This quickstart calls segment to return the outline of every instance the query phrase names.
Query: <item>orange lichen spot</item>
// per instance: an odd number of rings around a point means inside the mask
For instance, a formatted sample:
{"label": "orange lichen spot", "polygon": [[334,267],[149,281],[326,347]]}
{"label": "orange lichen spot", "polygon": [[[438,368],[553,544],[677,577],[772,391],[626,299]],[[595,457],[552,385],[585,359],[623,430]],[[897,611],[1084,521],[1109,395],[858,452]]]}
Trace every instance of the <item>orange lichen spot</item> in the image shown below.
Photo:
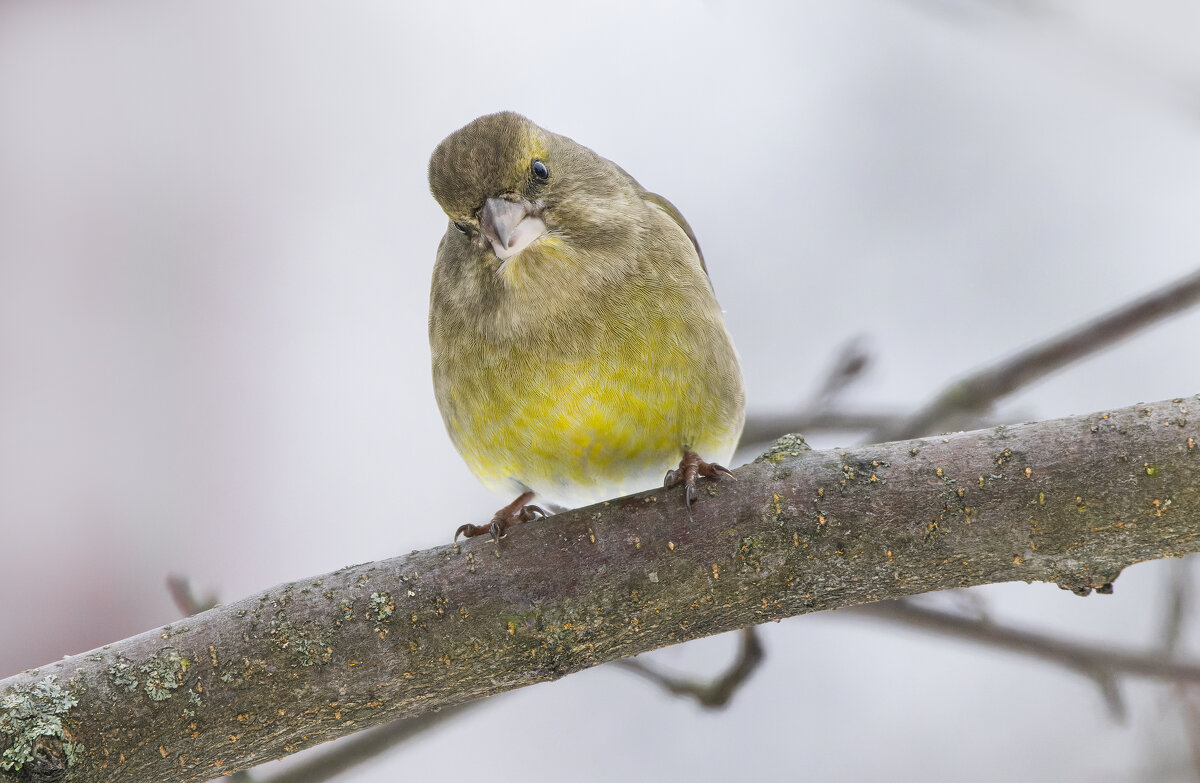
{"label": "orange lichen spot", "polygon": [[823,487],[819,487],[817,491],[817,494],[818,498],[823,498],[825,493],[824,494],[824,489]]}
{"label": "orange lichen spot", "polygon": [[588,530],[588,537],[591,543],[595,544],[596,540],[593,530],[590,527]]}
{"label": "orange lichen spot", "polygon": [[793,546],[798,548],[799,544],[799,538],[798,533],[794,533],[793,536]]}
{"label": "orange lichen spot", "polygon": [[168,752],[163,745],[160,745],[159,749],[160,755],[161,757],[165,758],[168,754]]}
{"label": "orange lichen spot", "polygon": [[944,478],[944,472],[942,468],[938,467],[935,471],[936,476],[939,478]]}
{"label": "orange lichen spot", "polygon": [[719,579],[720,565],[715,563],[712,566],[712,574],[714,579]]}
{"label": "orange lichen spot", "polygon": [[878,478],[877,478],[876,474],[872,473],[869,480],[872,482],[878,482]]}
{"label": "orange lichen spot", "polygon": [[1023,563],[1023,557],[1019,555],[1014,555],[1012,559],[1013,564],[1019,565]]}
{"label": "orange lichen spot", "polygon": [[818,515],[818,525],[822,525],[826,524],[826,518],[822,515]]}
{"label": "orange lichen spot", "polygon": [[672,541],[668,541],[668,546],[669,550],[674,551],[675,547],[675,543]]}
{"label": "orange lichen spot", "polygon": [[1028,466],[1024,468],[1024,474],[1026,478],[1030,478],[1032,474],[1032,468]]}

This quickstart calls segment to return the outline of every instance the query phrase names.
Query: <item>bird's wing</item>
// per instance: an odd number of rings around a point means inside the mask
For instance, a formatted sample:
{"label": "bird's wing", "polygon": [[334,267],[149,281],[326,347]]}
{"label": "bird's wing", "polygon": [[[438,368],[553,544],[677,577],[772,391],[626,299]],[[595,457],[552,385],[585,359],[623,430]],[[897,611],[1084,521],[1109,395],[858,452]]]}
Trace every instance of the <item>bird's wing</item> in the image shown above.
{"label": "bird's wing", "polygon": [[666,198],[658,194],[643,190],[644,197],[647,202],[663,211],[674,220],[690,239],[694,247],[702,269],[708,275],[704,257],[695,234],[681,212]]}

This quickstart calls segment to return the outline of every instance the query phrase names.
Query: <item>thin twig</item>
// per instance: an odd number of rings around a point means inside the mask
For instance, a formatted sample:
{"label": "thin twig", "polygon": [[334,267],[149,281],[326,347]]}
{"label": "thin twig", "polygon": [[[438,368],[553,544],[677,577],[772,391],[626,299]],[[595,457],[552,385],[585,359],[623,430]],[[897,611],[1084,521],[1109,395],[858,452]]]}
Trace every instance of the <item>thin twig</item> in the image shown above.
{"label": "thin twig", "polygon": [[753,626],[740,630],[740,645],[736,659],[725,673],[708,683],[672,677],[664,674],[642,662],[632,659],[620,660],[617,664],[659,685],[673,695],[693,698],[703,707],[710,709],[719,709],[727,706],[732,697],[751,676],[760,665],[764,656],[763,648]]}
{"label": "thin twig", "polygon": [[815,395],[811,407],[816,408],[828,407],[840,394],[861,377],[872,361],[871,355],[866,346],[866,337],[857,335],[842,345],[835,356],[834,363],[827,372],[824,380]]}
{"label": "thin twig", "polygon": [[836,410],[832,409],[816,409],[809,411],[797,411],[786,413],[760,414],[748,414],[739,445],[744,447],[767,443],[786,433],[800,433],[806,435],[818,432],[866,432],[895,425],[903,419],[899,413]]}
{"label": "thin twig", "polygon": [[752,414],[747,418],[741,438],[741,445],[746,446],[769,442],[786,433],[810,433],[820,431],[855,431],[864,432],[888,426],[901,418],[899,413],[887,414],[838,410],[837,397],[860,378],[872,360],[863,337],[856,336],[841,346],[836,353],[832,363],[809,401],[786,413],[780,414]]}
{"label": "thin twig", "polygon": [[911,600],[896,600],[856,607],[852,613],[893,622],[998,648],[1033,656],[1045,661],[1055,663],[1089,677],[1125,675],[1175,682],[1200,683],[1200,664],[1184,662],[1156,653],[1137,653],[1067,641],[1054,636],[1004,626],[918,605]]}
{"label": "thin twig", "polygon": [[1171,655],[1175,653],[1182,638],[1184,626],[1192,607],[1191,582],[1191,559],[1181,559],[1172,562],[1171,564],[1165,615],[1163,619],[1162,642],[1162,650],[1165,655]]}
{"label": "thin twig", "polygon": [[196,596],[189,580],[183,577],[172,575],[166,578],[166,586],[174,602],[184,616],[192,616],[216,607],[219,603],[217,597],[214,593],[207,594],[200,599]]}
{"label": "thin twig", "polygon": [[895,424],[877,429],[871,436],[872,441],[899,440],[933,434],[946,429],[947,424],[983,414],[999,399],[1044,376],[1159,321],[1200,302],[1200,271],[1196,271],[1153,293],[954,383],[914,415]]}

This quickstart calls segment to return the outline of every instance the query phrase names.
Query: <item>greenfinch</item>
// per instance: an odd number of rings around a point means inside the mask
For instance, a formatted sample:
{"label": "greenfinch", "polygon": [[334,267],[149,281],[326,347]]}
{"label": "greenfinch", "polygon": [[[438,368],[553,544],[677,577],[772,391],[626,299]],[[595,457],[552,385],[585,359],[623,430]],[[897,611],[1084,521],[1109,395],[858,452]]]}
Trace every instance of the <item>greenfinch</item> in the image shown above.
{"label": "greenfinch", "polygon": [[454,534],[503,536],[508,527],[547,514],[534,497],[551,507],[572,507],[657,485],[666,470],[665,486],[682,485],[689,510],[697,478],[730,474],[720,463],[731,459],[744,423],[744,383],[695,235],[679,211],[667,199],[646,190],[619,166],[566,137],[545,130],[517,113],[502,112],[477,118],[442,141],[432,154],[428,170],[431,193],[449,218],[433,271],[429,327],[435,396],[451,440],[471,470],[489,488],[517,495],[485,525],[464,525]]}

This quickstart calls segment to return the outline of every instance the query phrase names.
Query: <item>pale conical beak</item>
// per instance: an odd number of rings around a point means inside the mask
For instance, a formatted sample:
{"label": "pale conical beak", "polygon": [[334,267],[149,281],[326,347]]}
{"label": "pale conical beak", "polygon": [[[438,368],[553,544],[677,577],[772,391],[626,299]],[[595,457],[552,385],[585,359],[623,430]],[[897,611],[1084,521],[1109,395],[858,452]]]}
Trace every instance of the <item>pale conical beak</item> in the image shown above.
{"label": "pale conical beak", "polygon": [[534,209],[532,204],[525,200],[512,201],[501,198],[488,198],[480,212],[479,220],[482,233],[491,243],[496,256],[502,260],[506,260],[514,256],[546,232],[546,224],[533,213]]}

